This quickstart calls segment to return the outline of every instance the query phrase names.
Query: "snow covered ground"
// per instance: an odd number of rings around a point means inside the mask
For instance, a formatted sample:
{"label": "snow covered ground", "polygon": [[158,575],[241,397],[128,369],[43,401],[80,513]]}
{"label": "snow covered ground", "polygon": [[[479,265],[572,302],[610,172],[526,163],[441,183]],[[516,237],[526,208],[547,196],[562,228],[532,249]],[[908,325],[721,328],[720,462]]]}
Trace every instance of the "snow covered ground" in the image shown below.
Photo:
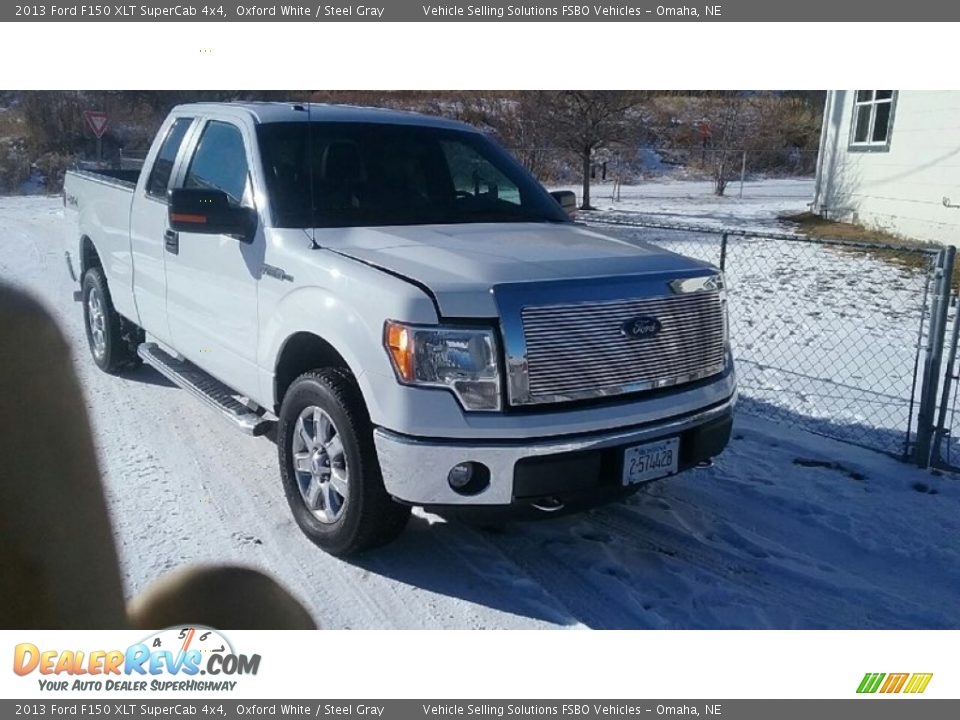
{"label": "snow covered ground", "polygon": [[[677,223],[701,225],[711,227],[734,227],[753,230],[770,229],[783,232],[784,228],[777,220],[778,213],[801,213],[808,210],[814,194],[814,181],[808,178],[779,178],[745,182],[741,199],[739,182],[729,184],[724,197],[714,196],[712,181],[678,181],[667,179],[653,179],[634,186],[622,186],[619,200],[614,199],[613,183],[594,184],[591,191],[591,204],[608,220],[634,220],[638,217],[657,223]],[[574,191],[580,200],[582,188],[579,184],[555,188]],[[582,219],[589,220],[591,214],[582,214]]]}
{"label": "snow covered ground", "polygon": [[327,628],[960,628],[957,598],[960,593],[960,487],[954,477],[914,469],[885,456],[800,431],[787,414],[781,425],[740,414],[730,448],[712,467],[649,486],[627,502],[567,518],[479,530],[418,512],[405,535],[391,546],[351,564],[325,555],[303,538],[290,517],[276,471],[276,448],[268,439],[244,437],[147,367],[119,379],[99,373],[88,356],[78,305],[64,267],[61,242],[63,231],[59,198],[0,198],[0,280],[27,288],[47,304],[70,341],[93,425],[128,594],[136,593],[165,570],[192,562],[236,562],[262,568],[285,584]]}

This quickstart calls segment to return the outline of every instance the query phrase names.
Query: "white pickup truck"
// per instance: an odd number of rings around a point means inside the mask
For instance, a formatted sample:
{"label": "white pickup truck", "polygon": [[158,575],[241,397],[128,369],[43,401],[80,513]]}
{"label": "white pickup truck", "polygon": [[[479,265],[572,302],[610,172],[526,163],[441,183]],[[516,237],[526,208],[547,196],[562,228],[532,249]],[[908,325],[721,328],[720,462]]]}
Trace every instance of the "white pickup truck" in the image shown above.
{"label": "white pickup truck", "polygon": [[547,514],[621,497],[648,482],[706,462],[727,446],[736,394],[722,275],[712,266],[654,247],[623,242],[571,222],[572,193],[549,193],[496,143],[470,126],[438,118],[376,109],[294,104],[187,104],[174,109],[161,128],[140,172],[67,172],[63,197],[68,221],[67,265],[80,287],[93,362],[113,374],[145,361],[251,434],[275,429],[282,485],[296,521],[311,541],[340,556],[385,543],[403,530],[411,506],[521,508],[532,514]]}

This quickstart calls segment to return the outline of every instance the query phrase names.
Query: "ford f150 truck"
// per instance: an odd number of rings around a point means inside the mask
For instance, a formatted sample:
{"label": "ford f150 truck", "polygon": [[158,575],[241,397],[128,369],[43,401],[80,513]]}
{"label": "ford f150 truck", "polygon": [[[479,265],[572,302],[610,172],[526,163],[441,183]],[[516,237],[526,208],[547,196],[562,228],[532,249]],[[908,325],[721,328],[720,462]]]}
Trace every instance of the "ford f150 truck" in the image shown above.
{"label": "ford f150 truck", "polygon": [[328,552],[344,555],[384,543],[402,531],[412,506],[522,508],[536,515],[619,498],[645,483],[706,462],[727,446],[736,394],[722,275],[709,265],[648,245],[626,243],[574,223],[568,213],[573,193],[549,193],[495,141],[467,125],[438,118],[377,109],[295,104],[187,104],[174,109],[160,129],[141,171],[68,172],[65,181],[68,269],[79,285],[92,360],[111,374],[145,361],[249,433],[260,434],[275,426],[282,486],[302,532]]}

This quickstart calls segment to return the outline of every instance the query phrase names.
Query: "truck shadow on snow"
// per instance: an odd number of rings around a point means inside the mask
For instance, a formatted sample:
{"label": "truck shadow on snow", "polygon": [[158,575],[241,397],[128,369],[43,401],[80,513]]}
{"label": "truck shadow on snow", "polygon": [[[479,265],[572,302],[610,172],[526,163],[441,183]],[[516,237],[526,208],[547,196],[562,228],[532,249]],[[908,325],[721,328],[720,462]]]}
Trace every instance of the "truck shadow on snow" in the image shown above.
{"label": "truck shadow on snow", "polygon": [[[746,403],[729,449],[710,467],[649,485],[625,501],[577,515],[548,520],[476,526],[417,512],[401,539],[354,562],[363,569],[431,592],[552,625],[613,629],[654,628],[940,628],[960,626],[954,603],[960,587],[960,565],[951,549],[960,524],[948,511],[960,495],[947,481],[883,455],[794,430],[810,421],[779,408],[777,426],[753,420],[744,410],[768,416],[770,409]],[[824,422],[822,432],[836,430]],[[943,503],[944,491],[954,499]]]}

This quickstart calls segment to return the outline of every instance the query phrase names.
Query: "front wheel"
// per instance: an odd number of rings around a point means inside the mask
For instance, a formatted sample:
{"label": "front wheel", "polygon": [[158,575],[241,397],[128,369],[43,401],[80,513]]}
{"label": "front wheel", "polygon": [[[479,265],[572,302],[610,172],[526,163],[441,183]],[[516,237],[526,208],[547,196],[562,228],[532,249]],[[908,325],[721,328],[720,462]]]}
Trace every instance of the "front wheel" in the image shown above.
{"label": "front wheel", "polygon": [[141,363],[135,349],[141,331],[127,323],[114,309],[102,268],[92,267],[85,272],[82,284],[82,294],[85,328],[89,347],[94,361],[100,369],[107,373],[116,374],[127,368],[136,367]]}
{"label": "front wheel", "polygon": [[296,522],[311,541],[332,555],[345,556],[387,543],[401,533],[409,517],[410,509],[392,500],[384,488],[372,436],[372,428],[359,389],[350,373],[344,369],[331,368],[306,373],[295,380],[284,397],[279,415],[277,442],[284,491]]}

